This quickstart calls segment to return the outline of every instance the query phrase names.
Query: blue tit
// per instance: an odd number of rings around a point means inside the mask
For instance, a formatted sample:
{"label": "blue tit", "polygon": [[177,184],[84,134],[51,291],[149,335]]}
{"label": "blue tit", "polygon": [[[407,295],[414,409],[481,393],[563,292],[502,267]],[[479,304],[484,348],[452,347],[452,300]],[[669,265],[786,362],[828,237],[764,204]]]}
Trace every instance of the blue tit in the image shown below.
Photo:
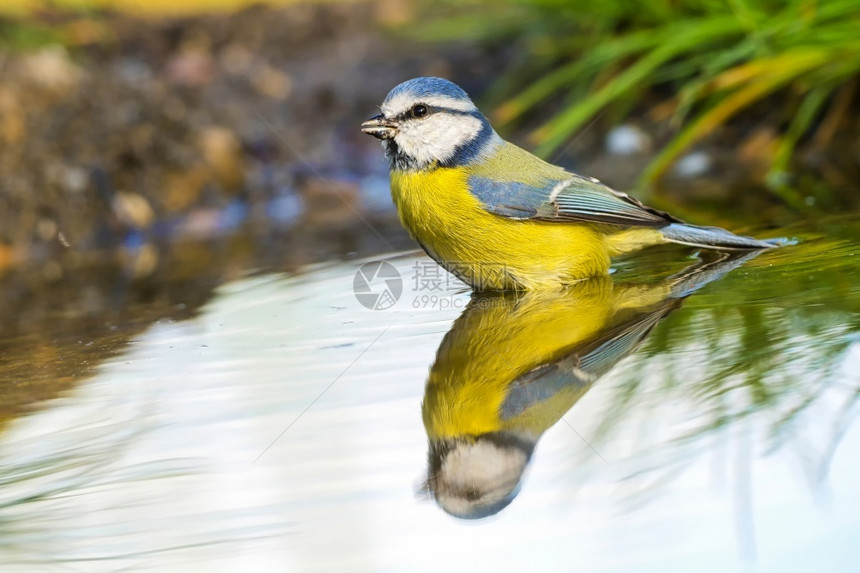
{"label": "blue tit", "polygon": [[743,255],[725,255],[722,260],[700,264],[655,285],[615,284],[610,276],[583,281],[562,289],[545,289],[526,292],[475,296],[442,341],[427,381],[422,408],[423,421],[429,442],[427,490],[447,513],[467,520],[496,514],[513,500],[540,436],[553,425],[607,372],[619,361],[637,349],[658,322],[681,305],[684,298],[758,254],[754,251]]}
{"label": "blue tit", "polygon": [[391,193],[402,224],[433,259],[476,290],[520,290],[561,286],[587,277],[604,276],[609,272],[610,257],[667,242],[724,250],[770,249],[775,244],[734,234],[721,228],[689,225],[665,212],[650,208],[631,196],[606,187],[594,179],[584,177],[548,163],[501,138],[461,88],[448,80],[423,76],[398,85],[385,97],[380,113],[362,124],[362,131],[381,140],[390,166]]}

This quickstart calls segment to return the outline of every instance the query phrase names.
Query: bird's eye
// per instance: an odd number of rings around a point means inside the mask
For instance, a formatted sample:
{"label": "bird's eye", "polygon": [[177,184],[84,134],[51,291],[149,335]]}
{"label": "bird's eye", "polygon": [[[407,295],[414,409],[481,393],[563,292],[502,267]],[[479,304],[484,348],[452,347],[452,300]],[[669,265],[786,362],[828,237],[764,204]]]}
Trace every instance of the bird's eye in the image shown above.
{"label": "bird's eye", "polygon": [[411,110],[411,115],[416,118],[424,117],[430,112],[427,106],[422,104],[418,104],[413,106]]}

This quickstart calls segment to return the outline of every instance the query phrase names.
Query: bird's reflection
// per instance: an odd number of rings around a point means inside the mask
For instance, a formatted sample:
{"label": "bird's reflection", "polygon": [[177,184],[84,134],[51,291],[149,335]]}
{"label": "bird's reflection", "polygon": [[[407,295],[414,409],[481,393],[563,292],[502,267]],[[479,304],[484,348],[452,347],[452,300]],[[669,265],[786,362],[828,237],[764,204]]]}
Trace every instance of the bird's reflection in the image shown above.
{"label": "bird's reflection", "polygon": [[422,409],[424,425],[429,439],[429,455],[426,488],[442,509],[456,517],[470,519],[486,517],[499,512],[516,497],[523,473],[542,434],[555,423],[615,364],[636,349],[659,321],[680,306],[685,297],[753,257],[754,253],[696,265],[657,284],[620,284],[608,277],[581,282],[559,291],[475,296],[444,338],[429,374]]}

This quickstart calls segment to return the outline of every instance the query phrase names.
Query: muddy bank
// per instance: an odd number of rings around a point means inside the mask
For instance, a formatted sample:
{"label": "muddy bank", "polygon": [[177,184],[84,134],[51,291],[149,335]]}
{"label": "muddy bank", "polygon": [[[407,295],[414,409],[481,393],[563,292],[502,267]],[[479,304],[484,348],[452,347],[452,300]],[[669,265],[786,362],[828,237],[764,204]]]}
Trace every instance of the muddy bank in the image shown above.
{"label": "muddy bank", "polygon": [[[198,239],[230,233],[250,219],[284,227],[311,221],[313,227],[335,220],[348,230],[364,179],[383,174],[377,148],[362,140],[355,121],[373,110],[385,88],[409,73],[432,68],[432,57],[404,54],[389,64],[390,43],[366,30],[374,25],[373,12],[359,5],[272,10],[254,9],[237,14],[164,21],[139,20],[116,15],[98,19],[92,40],[67,49],[57,46],[5,57],[0,78],[0,169],[3,173],[0,236],[6,265],[44,260],[69,249],[88,252],[188,237]],[[325,213],[322,222],[312,210],[322,207],[321,193],[344,197],[335,214]],[[298,262],[304,259],[293,245],[289,250]]]}

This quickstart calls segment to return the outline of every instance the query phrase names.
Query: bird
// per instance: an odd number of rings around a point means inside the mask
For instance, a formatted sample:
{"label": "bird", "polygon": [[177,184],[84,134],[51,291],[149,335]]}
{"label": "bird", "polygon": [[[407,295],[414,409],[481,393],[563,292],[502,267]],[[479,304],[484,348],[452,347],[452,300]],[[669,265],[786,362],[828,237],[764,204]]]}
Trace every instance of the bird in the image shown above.
{"label": "bird", "polygon": [[494,515],[509,505],[518,494],[523,475],[542,435],[562,418],[614,365],[637,349],[657,324],[683,304],[687,297],[758,255],[761,251],[721,254],[715,261],[694,263],[679,273],[656,283],[621,282],[609,276],[577,282],[562,289],[537,289],[526,292],[476,293],[443,339],[427,377],[421,415],[429,441],[427,477],[423,489],[447,513],[460,519],[479,519]]}
{"label": "bird", "polygon": [[777,243],[734,234],[724,229],[692,225],[599,182],[547,162],[500,137],[462,88],[443,77],[420,77],[403,82],[390,91],[379,108],[381,112],[361,124],[361,131],[381,140],[389,165],[391,194],[401,223],[429,256],[476,291],[519,290],[560,287],[586,278],[605,276],[610,271],[611,258],[654,245],[669,243],[723,250],[753,250],[774,248]]}

